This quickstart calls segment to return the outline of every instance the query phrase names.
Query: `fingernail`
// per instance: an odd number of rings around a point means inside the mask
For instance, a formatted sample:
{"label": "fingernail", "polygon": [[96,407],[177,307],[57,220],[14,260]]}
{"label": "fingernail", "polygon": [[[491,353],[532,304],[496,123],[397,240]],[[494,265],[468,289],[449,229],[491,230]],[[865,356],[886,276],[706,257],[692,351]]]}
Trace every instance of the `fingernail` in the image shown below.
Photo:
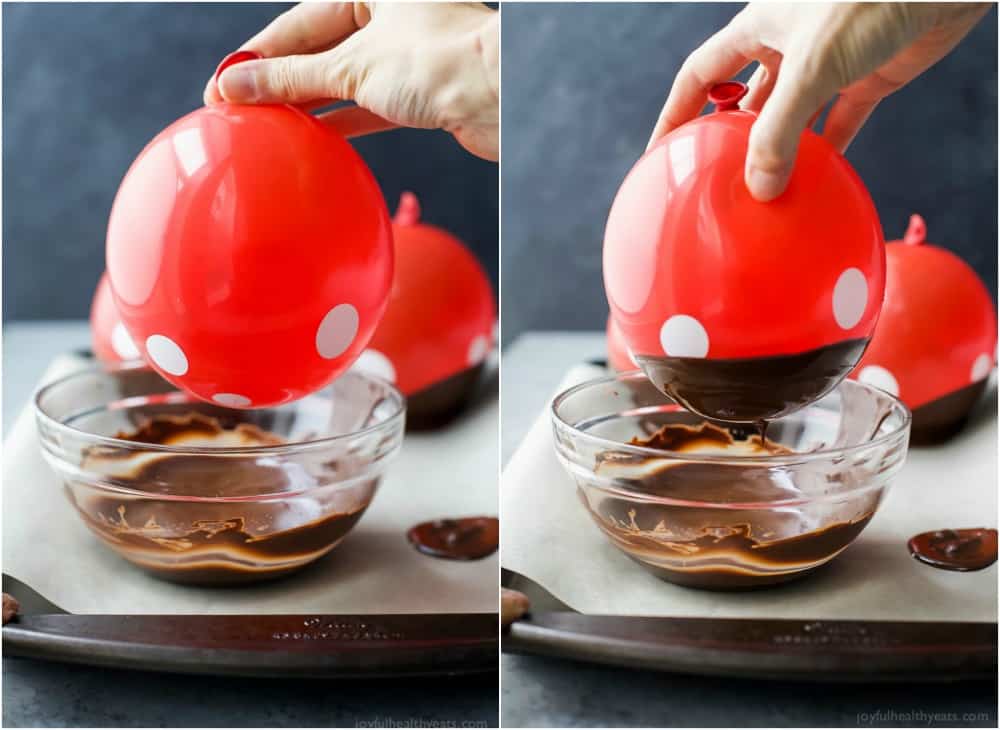
{"label": "fingernail", "polygon": [[217,85],[213,76],[206,84],[203,94],[203,100],[206,105],[210,104],[217,103],[221,100]]}
{"label": "fingernail", "polygon": [[786,184],[786,179],[784,175],[755,168],[750,168],[747,177],[747,185],[753,198],[761,202],[768,202],[780,196],[784,191]]}
{"label": "fingernail", "polygon": [[256,73],[249,69],[234,66],[225,70],[219,78],[218,85],[222,96],[229,101],[253,102],[259,100],[259,93]]}

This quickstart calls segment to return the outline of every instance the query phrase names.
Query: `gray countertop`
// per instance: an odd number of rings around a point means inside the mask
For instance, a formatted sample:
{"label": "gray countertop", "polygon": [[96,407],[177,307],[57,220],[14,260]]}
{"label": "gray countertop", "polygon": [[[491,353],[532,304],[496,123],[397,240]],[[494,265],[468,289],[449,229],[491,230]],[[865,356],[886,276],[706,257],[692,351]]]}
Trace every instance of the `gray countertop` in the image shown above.
{"label": "gray countertop", "polygon": [[[498,724],[497,679],[494,674],[468,678],[382,680],[378,681],[242,679],[129,672],[15,658],[3,659],[3,725],[9,727],[329,727],[383,726],[420,727],[445,726],[494,727]],[[61,352],[90,345],[87,322],[6,323],[3,333],[3,421],[6,427],[27,404],[39,377],[52,359]]]}
{"label": "gray countertop", "polygon": [[[614,727],[672,726],[691,727],[830,727],[997,726],[997,684],[984,682],[937,685],[828,684],[763,681],[694,677],[597,666],[545,658],[504,654],[501,661],[501,722],[508,727]],[[603,333],[534,332],[519,337],[503,352],[501,382],[502,462],[506,463],[570,366],[583,360],[606,357]]]}

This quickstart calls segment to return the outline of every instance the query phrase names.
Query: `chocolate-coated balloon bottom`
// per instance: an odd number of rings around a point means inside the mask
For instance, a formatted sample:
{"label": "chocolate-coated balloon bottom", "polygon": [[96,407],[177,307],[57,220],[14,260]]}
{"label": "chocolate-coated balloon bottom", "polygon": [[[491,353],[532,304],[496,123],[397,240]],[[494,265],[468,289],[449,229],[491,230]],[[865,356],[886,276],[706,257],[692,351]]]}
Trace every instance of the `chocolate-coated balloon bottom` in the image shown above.
{"label": "chocolate-coated balloon bottom", "polygon": [[[692,461],[611,451],[599,455],[596,474],[629,483],[631,491],[647,494],[654,499],[646,501],[632,497],[604,496],[589,502],[583,489],[578,493],[595,522],[614,544],[656,576],[681,585],[712,590],[741,590],[777,584],[801,577],[819,568],[845,549],[867,526],[878,504],[879,494],[866,495],[846,506],[824,513],[821,506],[792,506],[805,496],[792,481],[759,466],[729,462],[695,461],[697,454],[771,455],[790,454],[788,449],[755,435],[737,441],[728,430],[705,422],[699,426],[665,425],[649,437],[632,439],[631,444],[689,455]],[[752,506],[756,504],[769,505],[784,500],[786,507]]]}
{"label": "chocolate-coated balloon bottom", "polygon": [[471,401],[480,383],[485,364],[481,363],[423,389],[407,398],[407,408],[406,423],[407,429],[415,431],[436,429],[445,426],[460,415]]}
{"label": "chocolate-coated balloon bottom", "polygon": [[833,389],[854,367],[860,359],[868,343],[866,338],[845,341],[802,353],[769,357],[722,359],[636,355],[637,361],[656,387],[689,410],[705,418],[729,422],[758,422],[778,418],[813,402]]}
{"label": "chocolate-coated balloon bottom", "polygon": [[987,380],[983,379],[921,406],[913,409],[910,441],[912,445],[929,445],[945,442],[961,431],[968,419],[970,412],[979,400],[986,388]]}
{"label": "chocolate-coated balloon bottom", "polygon": [[985,569],[997,561],[998,553],[998,533],[996,529],[984,528],[973,528],[969,529],[946,529],[922,533],[915,536],[908,541],[908,547],[912,555],[919,561],[940,569],[964,572]]}

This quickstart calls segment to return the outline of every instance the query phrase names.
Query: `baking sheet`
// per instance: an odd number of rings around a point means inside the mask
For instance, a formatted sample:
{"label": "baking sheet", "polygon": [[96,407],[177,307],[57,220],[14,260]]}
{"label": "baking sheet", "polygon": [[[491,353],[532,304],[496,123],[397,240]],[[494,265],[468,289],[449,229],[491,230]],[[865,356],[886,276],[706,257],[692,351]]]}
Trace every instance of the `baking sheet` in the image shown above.
{"label": "baking sheet", "polygon": [[[157,614],[320,613],[335,614],[496,612],[498,608],[498,555],[465,563],[422,556],[407,542],[406,530],[418,522],[443,517],[497,514],[498,404],[493,394],[442,431],[406,435],[399,455],[391,464],[370,508],[344,542],[321,560],[291,576],[255,586],[210,588],[175,585],[150,577],[107,548],[87,530],[63,494],[62,485],[40,454],[32,408],[24,408],[3,445],[3,571],[22,581],[64,609],[76,613]],[[43,378],[45,382],[93,363],[75,356],[58,357]]]}
{"label": "baking sheet", "polygon": [[[915,533],[941,528],[996,526],[997,508],[997,441],[996,388],[994,382],[966,430],[944,446],[911,449],[904,467],[873,520],[857,540],[828,566],[801,580],[770,589],[738,593],[709,592],[672,585],[648,573],[607,541],[580,506],[574,483],[557,460],[552,441],[547,402],[501,476],[501,537],[503,566],[532,579],[573,608],[583,613],[691,617],[957,621],[997,621],[997,565],[974,573],[949,572],[927,567],[910,557],[905,541]],[[603,368],[582,364],[570,370],[553,395],[581,381],[608,374]]]}

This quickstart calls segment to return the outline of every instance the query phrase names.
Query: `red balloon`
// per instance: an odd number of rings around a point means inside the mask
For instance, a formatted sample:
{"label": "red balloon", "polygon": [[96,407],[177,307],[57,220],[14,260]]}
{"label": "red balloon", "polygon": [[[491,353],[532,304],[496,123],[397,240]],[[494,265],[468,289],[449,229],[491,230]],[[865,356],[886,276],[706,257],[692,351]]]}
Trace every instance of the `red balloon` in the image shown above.
{"label": "red balloon", "polygon": [[972,268],[952,252],[925,242],[926,226],[920,215],[913,215],[905,239],[887,244],[887,275],[885,299],[878,325],[868,348],[852,376],[897,395],[911,408],[916,408],[987,378],[994,366],[997,344],[997,320],[992,300],[985,286]]}
{"label": "red balloon", "polygon": [[106,271],[103,273],[93,296],[90,313],[90,321],[92,348],[97,358],[102,362],[111,363],[141,359],[141,353],[125,327],[115,307]]}
{"label": "red balloon", "polygon": [[148,144],[126,174],[113,205],[107,234],[107,266],[115,301],[126,327],[152,366],[173,384],[202,399],[237,408],[270,406],[294,400],[320,388],[348,369],[365,347],[385,307],[392,278],[392,242],[388,212],[374,177],[350,144],[313,117],[291,106],[246,106],[223,103],[199,109],[169,126]]}
{"label": "red balloon", "polygon": [[681,126],[657,142],[632,168],[615,198],[606,227],[603,257],[604,282],[612,313],[634,355],[654,357],[752,358],[802,353],[842,341],[871,336],[884,292],[885,267],[882,231],[872,200],[852,167],[820,136],[808,130],[801,137],[795,169],[785,194],[766,204],[752,199],[743,179],[749,135],[756,116],[737,107],[747,87],[730,81],[712,89],[718,110]]}
{"label": "red balloon", "polygon": [[481,363],[493,348],[496,313],[491,285],[481,266],[459,239],[441,228],[421,222],[418,199],[411,193],[403,193],[393,224],[395,251],[395,272],[388,307],[372,339],[354,366],[394,382],[401,391],[408,396]]}
{"label": "red balloon", "polygon": [[639,367],[628,348],[619,328],[613,318],[609,315],[606,325],[606,337],[609,363],[613,369],[619,372],[635,370]]}

